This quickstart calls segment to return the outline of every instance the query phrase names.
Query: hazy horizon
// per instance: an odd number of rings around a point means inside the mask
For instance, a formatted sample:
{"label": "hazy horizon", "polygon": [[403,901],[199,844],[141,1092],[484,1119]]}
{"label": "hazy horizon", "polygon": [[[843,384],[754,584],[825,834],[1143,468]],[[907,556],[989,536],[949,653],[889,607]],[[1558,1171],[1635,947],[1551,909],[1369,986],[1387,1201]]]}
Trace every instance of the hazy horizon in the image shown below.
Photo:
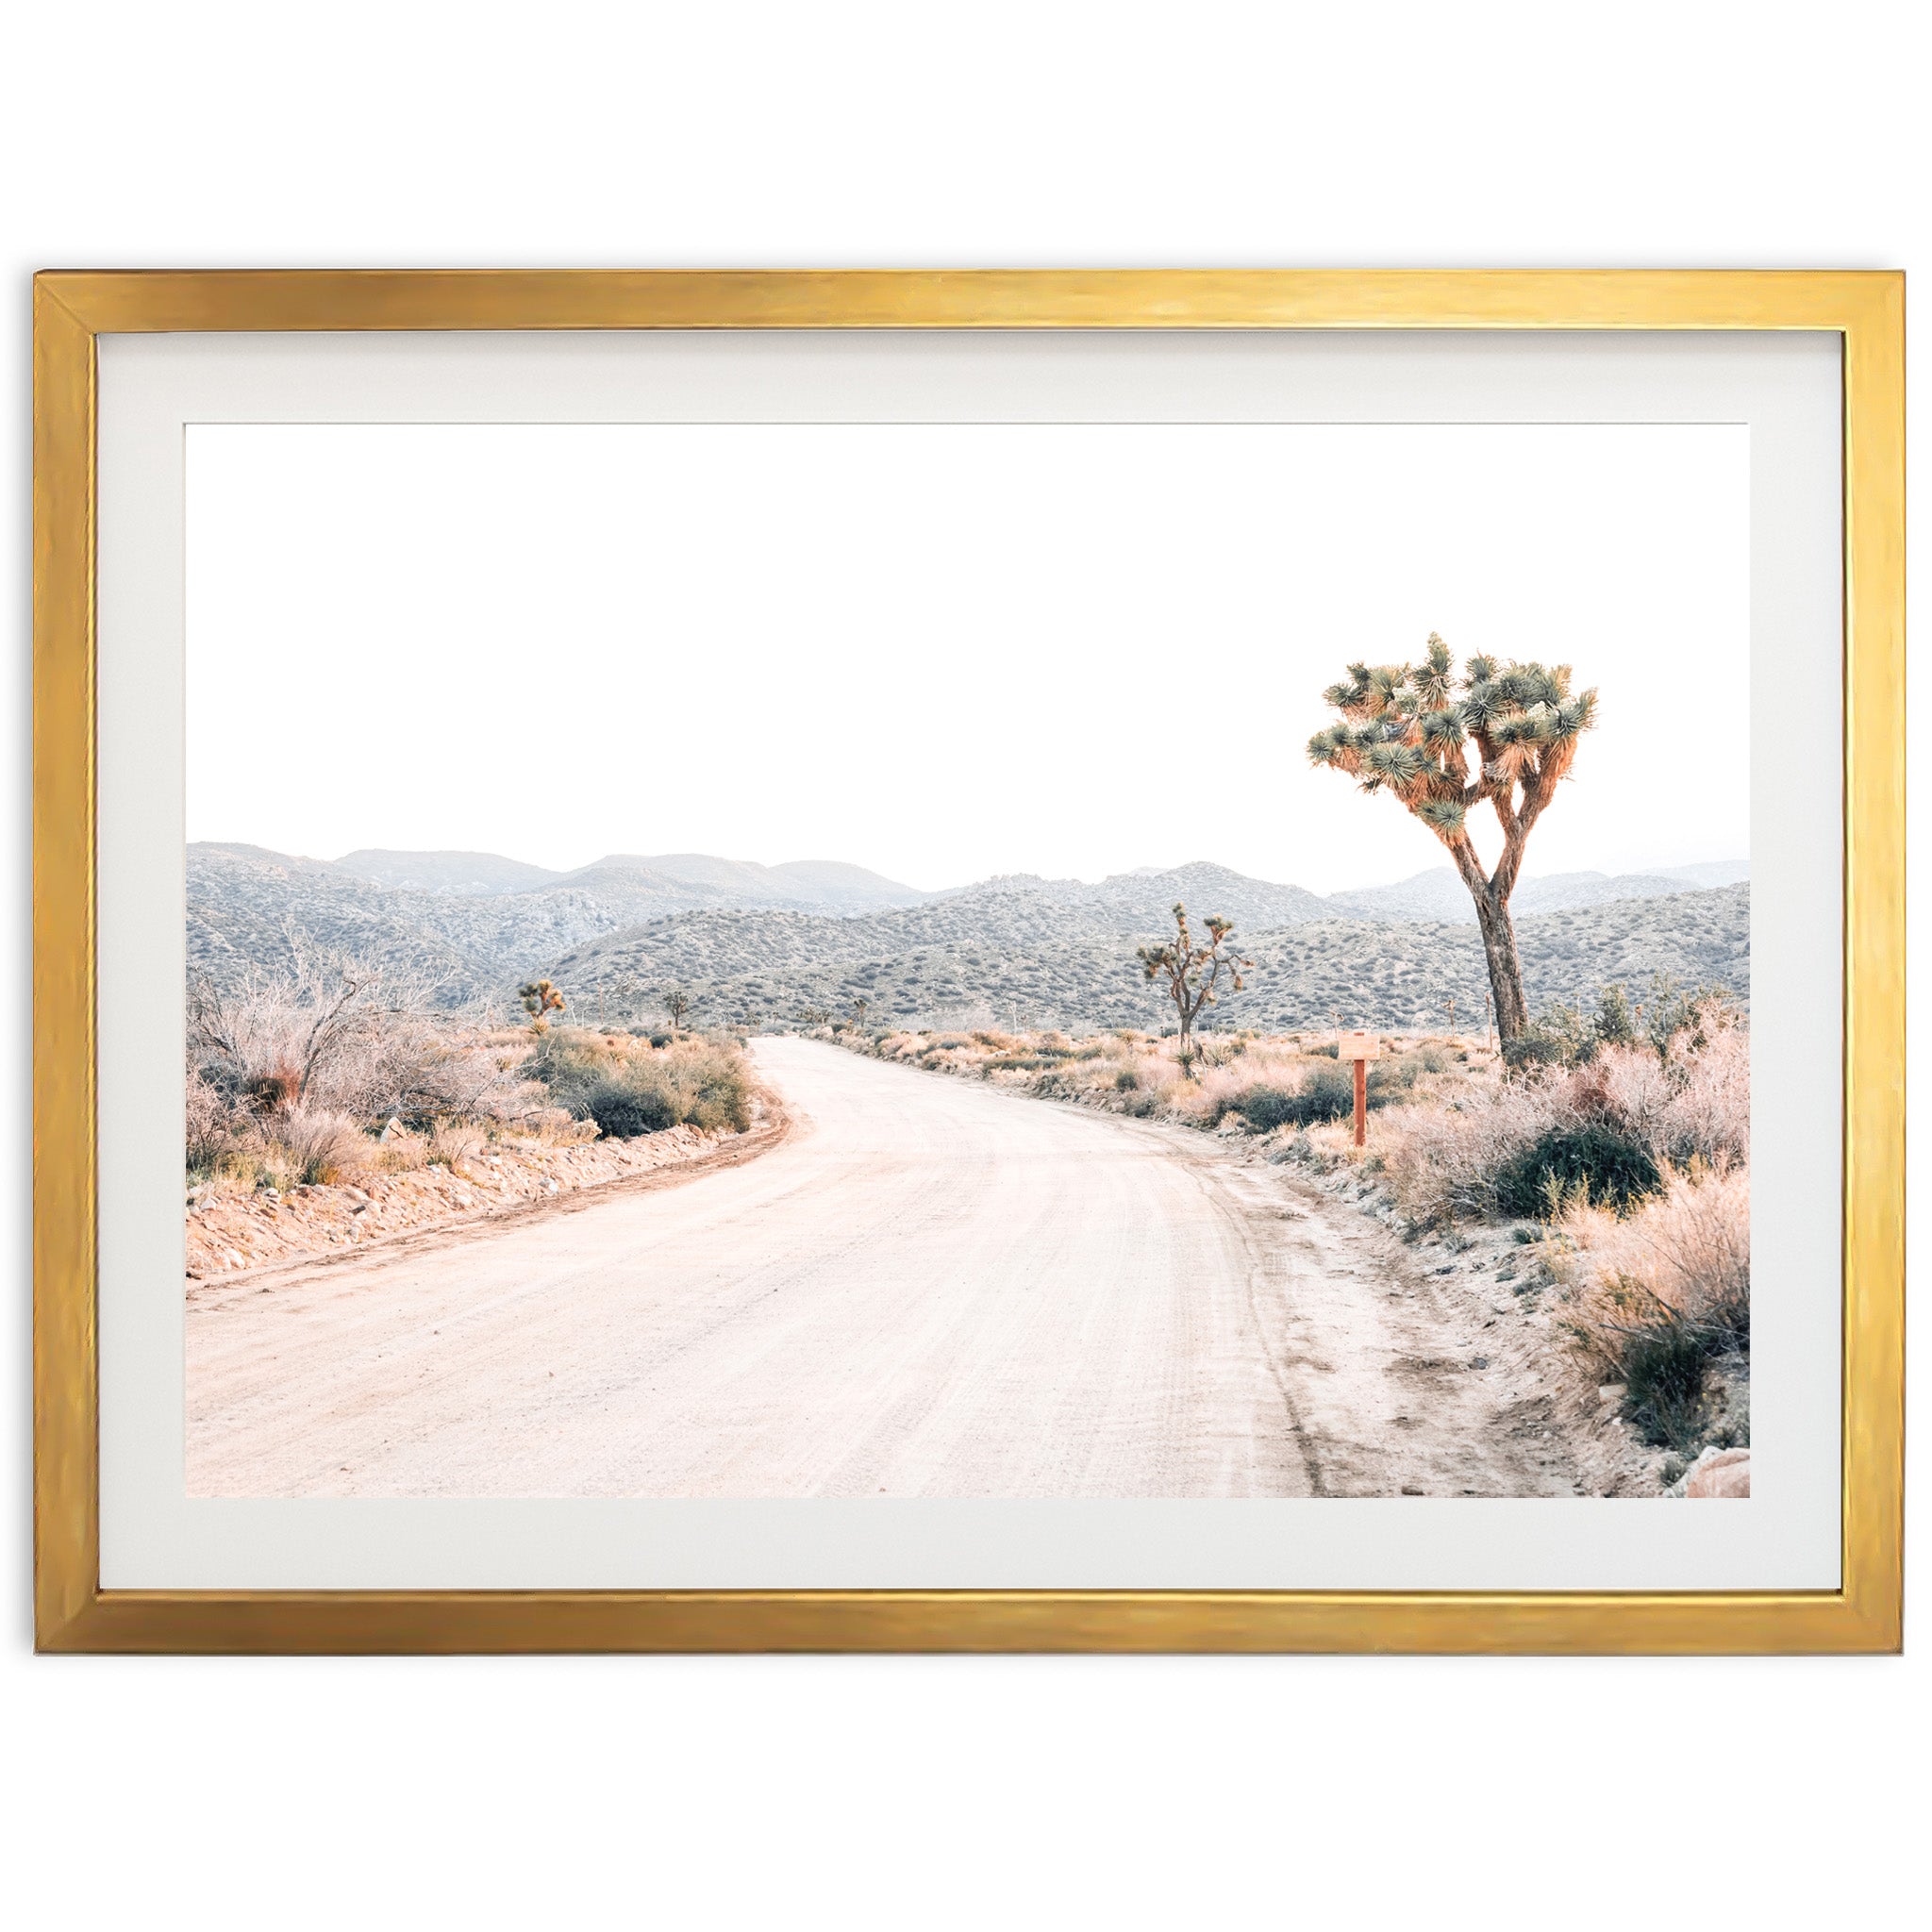
{"label": "hazy horizon", "polygon": [[[1093,875],[1045,872],[1037,867],[1020,867],[931,887],[884,872],[860,860],[821,854],[771,861],[694,847],[657,853],[605,851],[573,865],[551,866],[514,853],[474,846],[354,846],[335,855],[289,851],[258,839],[202,838],[189,841],[190,845],[244,846],[335,866],[359,851],[396,856],[475,857],[529,866],[562,879],[613,858],[704,858],[775,870],[790,866],[827,864],[851,865],[896,886],[929,894],[955,892],[1002,877],[1037,877],[1099,885],[1108,878],[1170,873],[1195,864],[1218,865],[1258,882],[1318,891],[1300,880],[1247,873],[1202,854],[1168,864],[1141,864]],[[1748,850],[1704,858],[1671,858],[1620,866],[1613,873],[1603,867],[1564,867],[1560,874],[1527,862],[1521,876],[1524,880],[1593,872],[1607,876],[1660,875],[1699,866],[1750,864]],[[1432,872],[1454,871],[1445,852],[1436,864],[1421,866],[1399,876],[1332,887],[1317,893],[1321,897],[1405,884]]]}

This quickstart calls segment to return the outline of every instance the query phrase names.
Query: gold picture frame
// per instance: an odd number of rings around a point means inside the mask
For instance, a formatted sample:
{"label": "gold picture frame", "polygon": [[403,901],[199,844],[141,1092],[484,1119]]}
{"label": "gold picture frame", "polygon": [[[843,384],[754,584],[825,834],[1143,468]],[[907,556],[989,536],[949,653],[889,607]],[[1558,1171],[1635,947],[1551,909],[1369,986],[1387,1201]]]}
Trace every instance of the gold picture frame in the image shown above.
{"label": "gold picture frame", "polygon": [[[1900,274],[1820,272],[45,272],[34,283],[34,1128],[35,1174],[34,1376],[36,1637],[42,1650],[119,1652],[1059,1651],[1716,1653],[1890,1651],[1902,1621],[1905,950],[1904,283]],[[1666,1592],[774,1591],[106,1591],[99,1586],[94,994],[96,339],[105,333],[186,331],[777,329],[1811,330],[1837,333],[1843,343],[1844,890],[1841,1587],[1836,1591]]]}

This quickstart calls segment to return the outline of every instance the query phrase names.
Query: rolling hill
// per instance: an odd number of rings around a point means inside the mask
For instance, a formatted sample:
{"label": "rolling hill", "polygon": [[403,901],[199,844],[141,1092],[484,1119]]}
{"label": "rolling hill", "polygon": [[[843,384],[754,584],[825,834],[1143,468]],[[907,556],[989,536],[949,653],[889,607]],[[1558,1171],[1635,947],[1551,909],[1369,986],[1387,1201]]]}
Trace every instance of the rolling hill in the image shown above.
{"label": "rolling hill", "polygon": [[[1324,1025],[1338,1010],[1360,1024],[1405,1024],[1441,1013],[1452,997],[1464,1017],[1481,1012],[1484,978],[1467,896],[1446,867],[1396,887],[1323,897],[1298,887],[1250,878],[1208,862],[1120,874],[1094,883],[1014,874],[926,895],[855,866],[817,860],[770,867],[698,855],[613,856],[560,875],[486,854],[363,851],[328,862],[238,844],[197,844],[188,849],[188,937],[191,969],[226,982],[253,969],[286,972],[300,958],[353,958],[415,977],[451,1006],[508,999],[518,981],[543,972],[560,983],[575,1010],[645,1022],[667,987],[679,985],[710,1021],[790,1020],[801,1007],[843,1011],[863,997],[879,1019],[941,1022],[967,1012],[1015,1023],[1092,1025],[1155,1024],[1160,1010],[1134,967],[1134,947],[1168,929],[1174,902],[1233,918],[1253,983],[1214,1009],[1220,1024]],[[1639,987],[1657,969],[1688,980],[1718,979],[1748,997],[1749,885],[1702,889],[1662,873],[1610,878],[1590,874],[1524,880],[1517,897],[1519,941],[1533,1004],[1587,994],[1612,977]]]}
{"label": "rolling hill", "polygon": [[917,903],[924,894],[855,866],[814,860],[770,868],[685,854],[661,859],[613,856],[564,874],[486,853],[362,850],[329,862],[240,843],[192,843],[187,850],[188,949],[191,970],[226,980],[251,968],[285,973],[301,958],[353,957],[421,978],[453,1004],[497,991],[591,937],[683,913],[722,907],[754,907],[835,917],[881,906]]}
{"label": "rolling hill", "polygon": [[[1158,918],[1102,904],[1058,904],[1046,884],[1024,890],[1004,883],[919,908],[841,922],[791,913],[713,909],[601,937],[560,957],[548,971],[578,1011],[617,1023],[651,1020],[673,985],[691,996],[697,1024],[787,1022],[812,1008],[844,1016],[863,998],[869,1020],[895,1024],[1159,1027],[1164,1009],[1137,969],[1133,947],[1159,929]],[[1243,992],[1227,994],[1212,1011],[1216,1026],[1297,1027],[1343,1022],[1371,1025],[1442,1024],[1451,999],[1463,1024],[1480,1024],[1487,980],[1474,924],[1331,918],[1242,936],[1242,955],[1254,962]],[[1640,994],[1657,971],[1689,984],[1719,982],[1749,1001],[1749,886],[1739,886],[1570,910],[1518,922],[1519,947],[1532,1006],[1591,997],[1612,980]]]}

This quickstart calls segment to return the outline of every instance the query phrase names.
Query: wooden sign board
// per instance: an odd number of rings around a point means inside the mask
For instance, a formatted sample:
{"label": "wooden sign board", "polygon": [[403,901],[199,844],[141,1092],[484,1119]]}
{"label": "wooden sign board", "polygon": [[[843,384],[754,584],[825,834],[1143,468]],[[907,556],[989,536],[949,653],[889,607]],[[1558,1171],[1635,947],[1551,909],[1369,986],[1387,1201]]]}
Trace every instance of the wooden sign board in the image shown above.
{"label": "wooden sign board", "polygon": [[1337,1041],[1337,1057],[1340,1061],[1377,1059],[1381,1054],[1377,1036],[1358,1032],[1339,1034]]}

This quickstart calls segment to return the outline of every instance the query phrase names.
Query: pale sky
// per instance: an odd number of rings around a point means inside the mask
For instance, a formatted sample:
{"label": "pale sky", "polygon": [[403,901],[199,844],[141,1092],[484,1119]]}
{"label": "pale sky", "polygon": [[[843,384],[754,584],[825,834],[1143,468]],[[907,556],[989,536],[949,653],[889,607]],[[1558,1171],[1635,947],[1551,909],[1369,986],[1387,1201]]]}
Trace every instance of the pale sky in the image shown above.
{"label": "pale sky", "polygon": [[1389,882],[1446,861],[1439,841],[1393,803],[1307,764],[1303,747],[1345,661],[1415,658],[1434,629],[1456,650],[1566,662],[1601,691],[1600,724],[1529,845],[1528,872],[1623,871],[1748,855],[1748,741],[1709,736],[1666,774],[1657,727],[1686,685],[1743,694],[1748,675],[1748,439],[1731,425],[196,425],[188,432],[188,834],[331,858],[359,846],[484,850],[568,869],[613,851],[847,860],[927,890],[1011,871],[1087,877],[1201,858],[1321,891]]}

